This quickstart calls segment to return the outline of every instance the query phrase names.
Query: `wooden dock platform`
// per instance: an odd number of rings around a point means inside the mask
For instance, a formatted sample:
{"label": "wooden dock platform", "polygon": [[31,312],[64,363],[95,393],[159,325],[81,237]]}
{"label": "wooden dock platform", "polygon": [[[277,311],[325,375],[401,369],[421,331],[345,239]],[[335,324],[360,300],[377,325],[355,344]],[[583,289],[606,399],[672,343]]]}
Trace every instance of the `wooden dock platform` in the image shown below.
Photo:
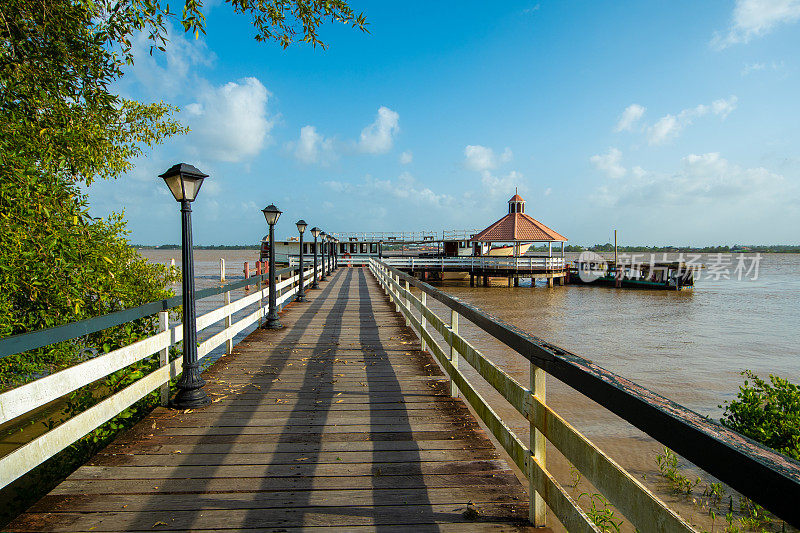
{"label": "wooden dock platform", "polygon": [[515,531],[528,529],[528,495],[460,400],[450,398],[448,382],[388,301],[367,268],[342,268],[317,290],[308,292],[309,303],[291,304],[280,317],[286,328],[277,331],[257,330],[203,374],[213,405],[193,411],[175,411],[159,408],[96,456],[8,526],[7,531],[115,531],[236,530],[289,531],[302,530],[353,531]]}

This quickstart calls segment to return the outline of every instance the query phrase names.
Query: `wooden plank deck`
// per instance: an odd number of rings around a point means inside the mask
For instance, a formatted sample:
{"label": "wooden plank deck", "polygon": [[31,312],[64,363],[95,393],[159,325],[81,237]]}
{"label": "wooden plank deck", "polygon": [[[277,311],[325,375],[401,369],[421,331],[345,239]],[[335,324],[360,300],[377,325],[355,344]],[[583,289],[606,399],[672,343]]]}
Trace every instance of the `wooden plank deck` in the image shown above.
{"label": "wooden plank deck", "polygon": [[342,268],[317,290],[308,292],[309,303],[290,305],[280,318],[287,327],[278,331],[257,330],[204,373],[207,393],[216,401],[207,408],[183,412],[159,408],[105,449],[7,527],[8,531],[117,531],[204,530],[447,531],[527,531],[528,496],[461,401],[449,398],[447,383],[433,359],[423,351],[366,268]]}

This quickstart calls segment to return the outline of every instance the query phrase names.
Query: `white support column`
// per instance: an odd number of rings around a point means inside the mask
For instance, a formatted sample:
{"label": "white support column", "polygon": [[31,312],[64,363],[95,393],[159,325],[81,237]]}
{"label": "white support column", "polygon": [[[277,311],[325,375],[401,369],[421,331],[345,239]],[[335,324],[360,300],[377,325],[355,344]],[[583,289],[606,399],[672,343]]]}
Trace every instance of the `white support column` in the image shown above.
{"label": "white support column", "polygon": [[[422,308],[420,312],[420,318],[421,328],[423,331],[426,330],[427,320],[424,314],[424,309],[426,308],[427,298],[426,299],[427,294],[423,291],[421,291],[421,300]],[[427,351],[427,345],[421,333],[420,337],[421,343],[421,347],[422,351]]]}
{"label": "white support column", "polygon": [[[453,333],[457,334],[459,329],[458,320],[459,315],[456,311],[451,309],[451,324],[450,328]],[[455,369],[457,369],[459,357],[457,350],[451,345],[450,358],[451,363]],[[454,381],[451,378],[450,383],[451,397],[458,398],[458,389]]]}
{"label": "white support column", "polygon": [[[541,495],[535,489],[535,476],[539,475],[533,465],[532,459],[528,478],[530,483],[529,488],[530,501],[529,516],[532,525],[544,528],[546,520],[546,505]],[[530,421],[530,451],[542,468],[546,468],[546,443],[545,436],[535,427],[534,423]],[[543,405],[545,402],[545,371],[530,363],[530,391]],[[533,400],[530,405],[533,406]]]}
{"label": "white support column", "polygon": [[[170,388],[169,380],[161,385],[160,390],[160,402],[162,406],[167,406],[169,400]],[[158,312],[159,326],[159,332],[167,331],[169,328],[169,315],[168,311]],[[170,346],[167,347],[159,351],[159,366],[162,367],[166,366],[169,362],[169,350]]]}

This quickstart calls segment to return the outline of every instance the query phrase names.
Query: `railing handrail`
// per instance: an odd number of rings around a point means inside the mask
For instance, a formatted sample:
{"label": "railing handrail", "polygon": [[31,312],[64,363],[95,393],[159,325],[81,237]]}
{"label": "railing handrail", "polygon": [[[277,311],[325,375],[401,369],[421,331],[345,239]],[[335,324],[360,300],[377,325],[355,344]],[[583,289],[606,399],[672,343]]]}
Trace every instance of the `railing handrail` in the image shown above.
{"label": "railing handrail", "polygon": [[[182,295],[177,295],[167,299],[151,302],[138,306],[70,323],[43,329],[0,338],[0,359],[13,355],[57,343],[77,338],[109,328],[156,314],[182,305]],[[250,285],[255,285],[259,281],[268,281],[269,274],[265,273],[240,280],[218,287],[213,287],[195,291],[195,299],[199,300],[227,292]],[[276,277],[292,273],[298,268],[288,267],[276,271]]]}
{"label": "railing handrail", "polygon": [[408,257],[384,256],[381,260],[392,266],[406,266],[410,265],[421,266],[433,265],[442,266],[512,266],[516,267],[525,266],[565,267],[565,258],[555,257],[523,256],[522,257],[474,256],[432,257]]}
{"label": "railing handrail", "polygon": [[586,359],[545,341],[407,274],[385,262],[374,260],[396,276],[442,303],[559,380],[601,405],[741,493],[795,526],[800,525],[800,507],[796,503],[800,492],[800,463],[746,437]]}

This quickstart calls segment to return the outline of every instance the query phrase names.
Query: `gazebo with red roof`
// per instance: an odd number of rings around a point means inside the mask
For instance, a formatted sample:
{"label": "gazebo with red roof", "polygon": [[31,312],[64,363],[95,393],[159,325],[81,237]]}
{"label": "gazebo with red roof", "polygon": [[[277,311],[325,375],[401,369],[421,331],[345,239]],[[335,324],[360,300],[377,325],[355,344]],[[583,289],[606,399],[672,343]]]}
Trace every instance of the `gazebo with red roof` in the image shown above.
{"label": "gazebo with red roof", "polygon": [[561,257],[564,258],[564,243],[567,238],[525,213],[525,200],[516,193],[508,202],[509,208],[508,214],[491,225],[473,237],[471,241],[490,243],[494,242],[509,243],[514,243],[514,256],[518,255],[519,243],[545,242],[549,243],[549,256],[552,257],[552,242],[561,242]]}

